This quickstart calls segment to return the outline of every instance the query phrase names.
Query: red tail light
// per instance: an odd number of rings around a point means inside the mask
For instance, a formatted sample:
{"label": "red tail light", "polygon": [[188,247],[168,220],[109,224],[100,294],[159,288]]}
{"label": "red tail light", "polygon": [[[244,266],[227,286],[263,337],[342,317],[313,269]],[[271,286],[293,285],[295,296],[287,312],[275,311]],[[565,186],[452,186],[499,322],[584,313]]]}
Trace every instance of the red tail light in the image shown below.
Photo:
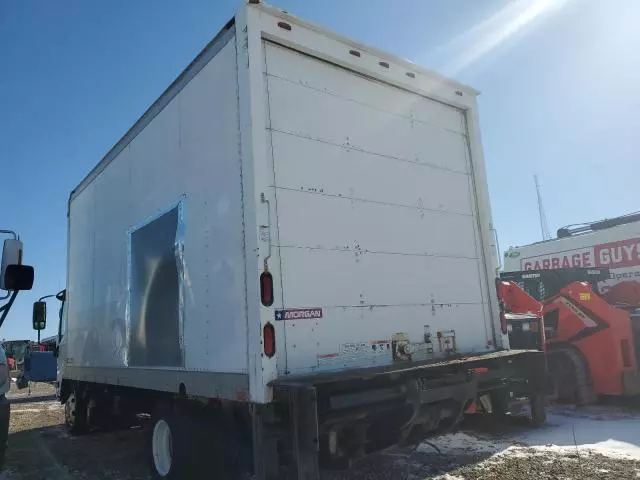
{"label": "red tail light", "polygon": [[261,303],[265,306],[270,306],[274,303],[273,284],[273,279],[272,275],[268,272],[263,272],[260,276],[260,285]]}
{"label": "red tail light", "polygon": [[275,355],[276,349],[275,330],[273,324],[267,323],[263,329],[263,347],[264,353],[269,359]]}

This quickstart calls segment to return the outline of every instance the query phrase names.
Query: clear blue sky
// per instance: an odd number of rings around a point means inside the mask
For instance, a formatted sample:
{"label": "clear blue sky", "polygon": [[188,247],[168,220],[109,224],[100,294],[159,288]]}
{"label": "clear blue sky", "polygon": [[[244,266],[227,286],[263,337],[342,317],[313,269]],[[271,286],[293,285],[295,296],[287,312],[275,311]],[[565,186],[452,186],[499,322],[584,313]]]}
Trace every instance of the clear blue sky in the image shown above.
{"label": "clear blue sky", "polygon": [[[335,0],[313,1],[273,0],[277,6],[356,39],[450,75],[480,90],[481,125],[494,215],[502,246],[527,243],[540,239],[533,176],[538,173],[551,230],[570,223],[613,216],[640,209],[637,191],[640,166],[637,145],[640,128],[640,68],[638,61],[640,2],[636,0],[513,0]],[[69,192],[99,160],[215,34],[240,4],[240,0],[135,0],[85,1],[16,0],[0,2],[0,157],[2,177],[0,227],[18,230],[25,244],[25,261],[37,267],[34,291],[21,294],[0,333],[0,338],[35,338],[30,322],[32,300],[64,288],[66,256],[66,208]],[[55,334],[57,305],[51,302],[47,335]]]}

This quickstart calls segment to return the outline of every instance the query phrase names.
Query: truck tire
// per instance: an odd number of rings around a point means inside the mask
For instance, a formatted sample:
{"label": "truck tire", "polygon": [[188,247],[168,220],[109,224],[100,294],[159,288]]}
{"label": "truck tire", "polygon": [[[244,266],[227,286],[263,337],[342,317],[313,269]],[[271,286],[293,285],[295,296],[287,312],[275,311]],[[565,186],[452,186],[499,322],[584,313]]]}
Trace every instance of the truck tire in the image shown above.
{"label": "truck tire", "polygon": [[153,478],[159,479],[176,480],[198,478],[193,468],[194,464],[194,442],[196,435],[189,434],[197,432],[197,428],[189,428],[195,424],[187,413],[179,411],[167,404],[162,404],[157,407],[152,416],[149,432],[149,456],[150,466]]}
{"label": "truck tire", "polygon": [[537,393],[532,393],[530,396],[530,421],[532,426],[537,428],[543,426],[546,422],[546,404],[545,395],[542,391]]}
{"label": "truck tire", "polygon": [[597,401],[597,396],[594,391],[589,371],[589,366],[583,357],[572,348],[558,348],[550,350],[548,355],[549,375],[552,385],[552,389],[559,403],[574,403],[578,405],[588,405]]}
{"label": "truck tire", "polygon": [[491,408],[491,413],[493,417],[497,420],[504,420],[509,410],[509,392],[504,390],[496,390],[490,394]]}
{"label": "truck tire", "polygon": [[66,400],[64,409],[65,417],[65,423],[69,432],[75,435],[84,433],[88,431],[87,414],[87,402],[83,391],[77,388],[75,388],[69,395]]}

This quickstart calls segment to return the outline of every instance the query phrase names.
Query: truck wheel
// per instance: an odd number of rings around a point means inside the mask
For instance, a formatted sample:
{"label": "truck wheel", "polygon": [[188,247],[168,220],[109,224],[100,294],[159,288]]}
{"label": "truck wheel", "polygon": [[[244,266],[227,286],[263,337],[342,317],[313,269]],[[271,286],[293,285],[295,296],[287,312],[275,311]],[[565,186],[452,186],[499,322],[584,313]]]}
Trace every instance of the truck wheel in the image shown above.
{"label": "truck wheel", "polygon": [[546,423],[546,414],[545,393],[532,393],[530,396],[530,407],[531,413],[530,417],[531,425],[536,428],[541,426]]}
{"label": "truck wheel", "polygon": [[490,397],[491,405],[491,413],[494,418],[498,420],[504,420],[509,410],[509,392],[502,390],[498,390],[491,393]]}
{"label": "truck wheel", "polygon": [[180,412],[166,405],[162,405],[157,408],[152,417],[149,442],[150,464],[153,477],[158,479],[179,480],[189,478],[194,478],[190,467],[192,458],[192,438],[189,434],[191,420],[186,413]]}
{"label": "truck wheel", "polygon": [[87,420],[87,403],[82,391],[78,389],[74,389],[67,398],[64,409],[65,415],[65,423],[70,433],[75,434],[85,433],[88,429]]}

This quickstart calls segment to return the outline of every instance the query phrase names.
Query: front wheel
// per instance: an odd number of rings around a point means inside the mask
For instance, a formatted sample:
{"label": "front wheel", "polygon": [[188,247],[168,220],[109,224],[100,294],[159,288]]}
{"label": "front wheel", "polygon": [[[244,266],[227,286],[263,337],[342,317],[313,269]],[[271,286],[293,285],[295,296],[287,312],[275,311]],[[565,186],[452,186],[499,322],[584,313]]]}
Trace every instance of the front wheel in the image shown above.
{"label": "front wheel", "polygon": [[68,397],[65,403],[64,414],[65,412],[65,423],[70,433],[75,434],[83,433],[87,431],[87,403],[82,391],[78,389],[74,389]]}

